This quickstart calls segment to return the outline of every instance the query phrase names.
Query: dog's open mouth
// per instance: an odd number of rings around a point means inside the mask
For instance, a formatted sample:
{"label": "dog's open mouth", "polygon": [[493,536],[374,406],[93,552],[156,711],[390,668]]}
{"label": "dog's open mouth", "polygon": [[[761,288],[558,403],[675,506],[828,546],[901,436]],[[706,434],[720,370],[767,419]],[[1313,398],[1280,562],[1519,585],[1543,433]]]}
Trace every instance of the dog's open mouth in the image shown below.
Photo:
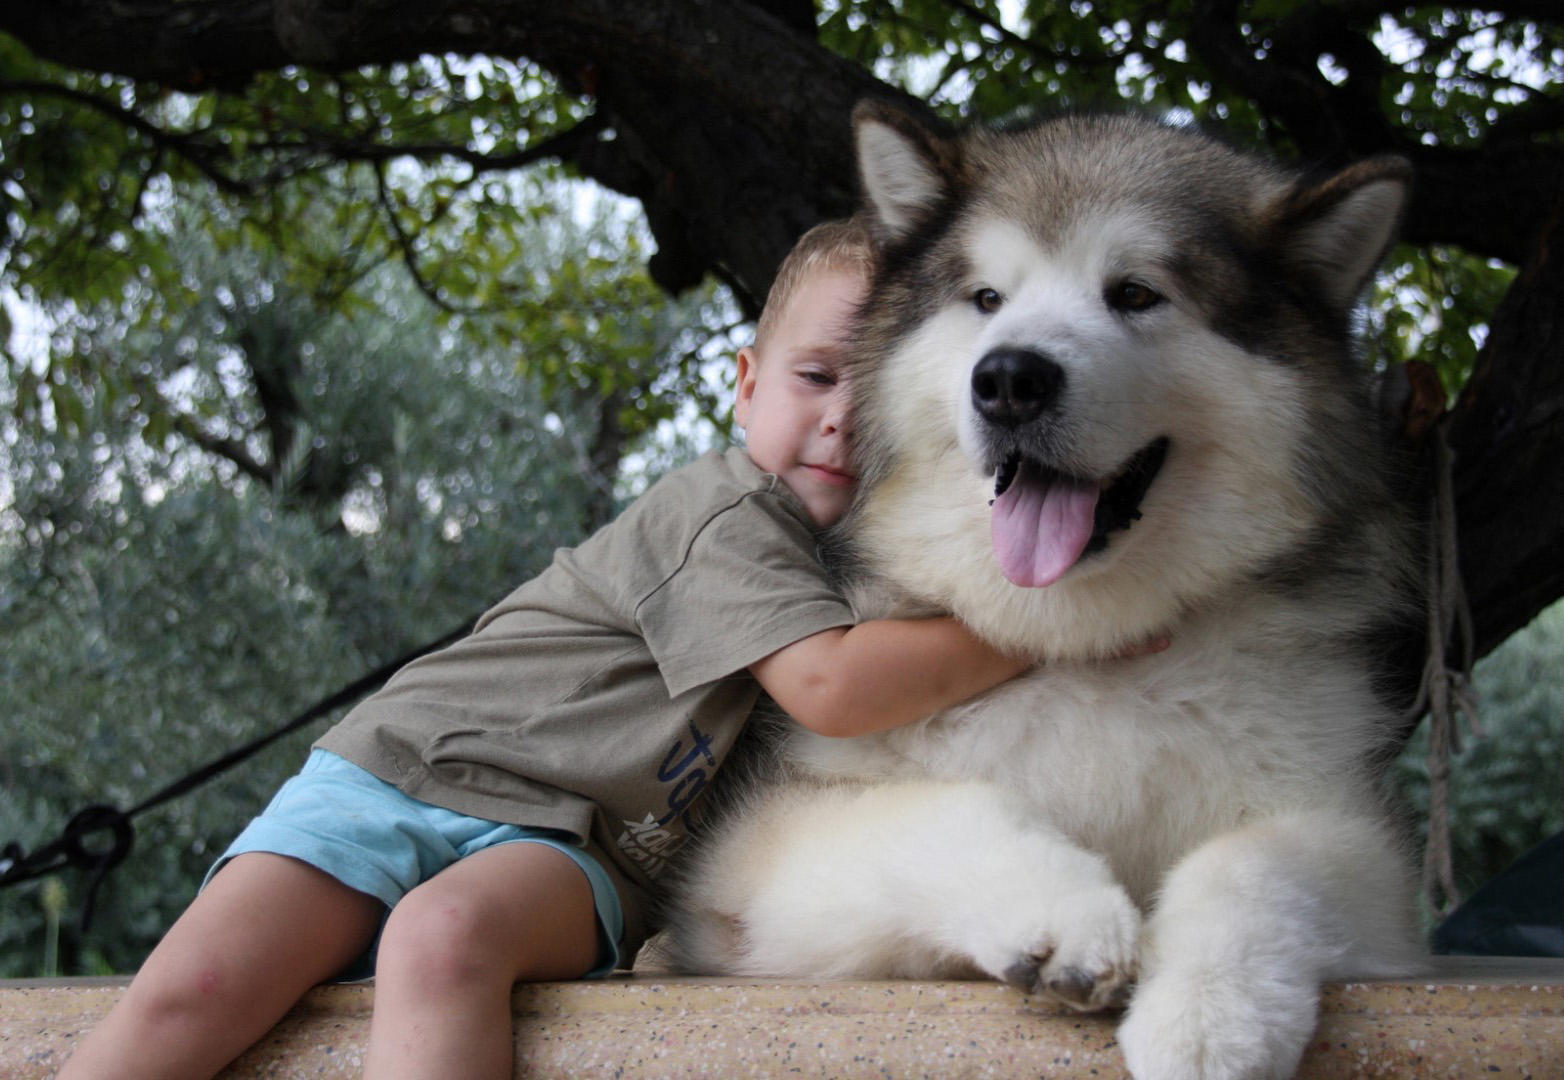
{"label": "dog's open mouth", "polygon": [[1139,507],[1165,460],[1170,440],[1162,436],[1142,448],[1107,484],[1068,476],[1016,453],[1002,463],[997,472],[991,523],[991,542],[1001,570],[1012,583],[1025,587],[1044,587],[1056,581],[1083,556],[1106,549],[1111,534],[1127,528],[1141,517]]}

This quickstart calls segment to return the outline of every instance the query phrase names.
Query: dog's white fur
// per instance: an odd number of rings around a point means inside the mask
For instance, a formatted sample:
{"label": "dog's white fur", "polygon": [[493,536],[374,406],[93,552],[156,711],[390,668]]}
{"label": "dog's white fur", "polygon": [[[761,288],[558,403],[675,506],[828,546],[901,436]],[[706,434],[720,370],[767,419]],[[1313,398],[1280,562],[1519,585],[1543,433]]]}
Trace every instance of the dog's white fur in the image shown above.
{"label": "dog's white fur", "polygon": [[[862,564],[855,595],[865,615],[950,609],[998,645],[1046,658],[1037,670],[932,720],[871,737],[835,741],[793,731],[777,778],[746,791],[688,867],[673,925],[675,954],[692,970],[788,976],[993,976],[1087,1009],[1115,1003],[1135,986],[1119,1040],[1138,1079],[1290,1076],[1313,1029],[1320,981],[1413,970],[1410,874],[1373,780],[1390,724],[1362,654],[1362,636],[1394,601],[1405,563],[1398,519],[1382,489],[1340,359],[1313,356],[1334,338],[1289,307],[1282,327],[1218,331],[1225,291],[1256,288],[1238,259],[1201,264],[1189,224],[1160,215],[1145,174],[1180,199],[1214,201],[1244,243],[1273,244],[1283,281],[1332,309],[1348,307],[1385,248],[1406,184],[1395,167],[1343,174],[1317,187],[1188,134],[1130,121],[1059,121],[1028,132],[943,141],[877,109],[857,121],[866,188],[891,264],[866,306],[860,403],[867,481],[849,536]],[[996,345],[1045,351],[1065,372],[1067,391],[1044,432],[1054,468],[1107,480],[1150,439],[1167,436],[1171,449],[1133,524],[1045,589],[1012,586],[988,550],[993,435],[972,405],[972,364]],[[1103,285],[1129,276],[1166,298],[1145,313],[1105,306]],[[1101,660],[1156,632],[1171,635],[1167,651],[1130,660]],[[983,287],[1005,298],[993,314],[964,299]],[[912,320],[906,303],[932,287],[944,289]],[[1332,529],[1355,547],[1348,558],[1317,539]]]}

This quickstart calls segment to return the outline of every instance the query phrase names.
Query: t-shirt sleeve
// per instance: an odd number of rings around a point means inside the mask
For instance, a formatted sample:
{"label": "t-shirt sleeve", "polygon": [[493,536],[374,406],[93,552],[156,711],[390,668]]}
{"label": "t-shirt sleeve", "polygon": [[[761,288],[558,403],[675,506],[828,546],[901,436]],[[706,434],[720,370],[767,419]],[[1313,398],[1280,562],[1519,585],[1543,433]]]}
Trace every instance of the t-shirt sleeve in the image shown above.
{"label": "t-shirt sleeve", "polygon": [[807,526],[785,508],[776,496],[753,492],[713,517],[696,536],[680,566],[636,606],[635,619],[671,696],[731,675],[796,640],[855,621],[847,601],[832,587],[815,554],[815,541]]}

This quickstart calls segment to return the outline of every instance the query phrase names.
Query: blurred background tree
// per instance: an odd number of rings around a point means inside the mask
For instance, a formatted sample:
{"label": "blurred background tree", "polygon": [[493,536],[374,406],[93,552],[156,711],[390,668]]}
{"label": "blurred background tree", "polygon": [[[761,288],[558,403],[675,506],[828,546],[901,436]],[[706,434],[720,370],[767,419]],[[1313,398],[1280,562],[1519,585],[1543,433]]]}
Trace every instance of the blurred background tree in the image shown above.
{"label": "blurred background tree", "polygon": [[[1373,363],[1432,362],[1455,460],[1463,572],[1472,595],[1479,653],[1488,653],[1564,592],[1564,319],[1563,31],[1552,0],[1420,8],[1358,0],[1012,0],[755,0],[464,4],[441,1],[58,0],[0,10],[0,691],[0,838],[34,848],[83,804],[125,804],[466,619],[603,520],[660,471],[726,435],[722,363],[798,232],[855,204],[848,110],[871,94],[946,120],[1014,120],[1063,107],[1134,106],[1215,125],[1229,139],[1323,166],[1383,151],[1407,155],[1419,171],[1415,201],[1366,321]],[[222,780],[139,819],[136,853],[107,880],[90,937],[73,930],[85,883],[72,874],[0,892],[0,975],[131,969],[187,899],[214,852],[293,767],[317,725]],[[1559,825],[1557,614],[1481,667],[1489,733],[1457,771],[1457,854],[1469,885]],[[1397,769],[1415,800],[1423,782],[1411,756]]]}
{"label": "blurred background tree", "polygon": [[[1467,738],[1454,758],[1451,796],[1452,846],[1458,886],[1465,896],[1508,866],[1517,856],[1564,829],[1564,799],[1560,795],[1560,765],[1564,760],[1564,687],[1558,675],[1564,668],[1564,605],[1555,604],[1476,666],[1475,686],[1481,702],[1480,738]],[[1425,815],[1428,807],[1427,731],[1419,728],[1396,765],[1396,779],[1415,811]]]}

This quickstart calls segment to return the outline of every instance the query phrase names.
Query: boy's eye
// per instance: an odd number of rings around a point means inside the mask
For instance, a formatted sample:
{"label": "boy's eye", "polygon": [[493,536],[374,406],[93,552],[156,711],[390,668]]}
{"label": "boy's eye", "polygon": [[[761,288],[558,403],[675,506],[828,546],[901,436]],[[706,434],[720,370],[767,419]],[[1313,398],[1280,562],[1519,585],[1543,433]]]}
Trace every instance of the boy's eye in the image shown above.
{"label": "boy's eye", "polygon": [[833,373],[821,371],[806,371],[801,373],[801,377],[807,382],[820,386],[834,386],[837,380]]}

